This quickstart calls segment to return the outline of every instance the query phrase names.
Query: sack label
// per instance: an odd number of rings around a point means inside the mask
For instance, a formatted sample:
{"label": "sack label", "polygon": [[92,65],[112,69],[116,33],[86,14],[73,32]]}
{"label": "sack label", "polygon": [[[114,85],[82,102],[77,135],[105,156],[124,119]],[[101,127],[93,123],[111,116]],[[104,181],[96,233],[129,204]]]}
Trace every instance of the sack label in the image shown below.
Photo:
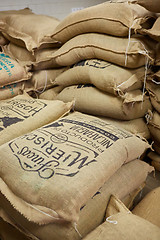
{"label": "sack label", "polygon": [[11,125],[24,120],[37,114],[38,113],[48,105],[43,102],[34,100],[35,99],[10,99],[12,100],[4,101],[0,106],[0,131],[4,130],[6,128]]}
{"label": "sack label", "polygon": [[101,60],[97,59],[93,59],[91,60],[83,60],[73,65],[73,67],[82,66],[87,66],[96,68],[101,69],[107,68],[108,67],[112,65],[112,64],[106,61]]}
{"label": "sack label", "polygon": [[12,152],[16,157],[19,162],[20,166],[23,170],[38,173],[39,177],[45,179],[49,179],[55,175],[62,175],[66,177],[73,177],[79,173],[83,168],[95,163],[101,159],[97,157],[102,154],[116,142],[120,139],[125,138],[132,137],[129,133],[118,130],[114,127],[109,124],[104,128],[97,126],[97,122],[88,123],[84,121],[75,120],[66,118],[62,118],[31,133],[29,133],[10,142],[9,147]]}
{"label": "sack label", "polygon": [[0,71],[5,70],[7,72],[8,76],[12,76],[12,74],[11,69],[15,67],[11,60],[10,61],[10,57],[9,56],[2,53],[0,55]]}

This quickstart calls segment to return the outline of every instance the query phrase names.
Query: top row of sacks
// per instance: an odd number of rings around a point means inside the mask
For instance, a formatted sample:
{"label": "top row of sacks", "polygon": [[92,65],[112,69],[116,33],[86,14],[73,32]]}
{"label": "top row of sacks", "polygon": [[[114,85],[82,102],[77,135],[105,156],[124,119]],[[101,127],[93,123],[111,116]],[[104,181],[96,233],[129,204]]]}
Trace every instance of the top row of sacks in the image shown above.
{"label": "top row of sacks", "polygon": [[[129,32],[131,35],[143,30],[151,29],[153,25],[157,18],[156,14],[146,9],[138,4],[133,4],[126,2],[106,2],[82,10],[74,13],[69,14],[68,16],[61,21],[53,17],[44,15],[39,15],[35,14],[28,8],[20,10],[2,11],[0,13],[0,32],[10,41],[20,46],[24,47],[33,54],[34,54],[37,49],[52,47],[56,47],[66,42],[70,39],[80,34],[93,32],[96,33],[101,33],[114,36],[124,37],[128,37]],[[157,3],[156,9],[160,12],[160,3]],[[156,0],[155,3],[159,1]]]}

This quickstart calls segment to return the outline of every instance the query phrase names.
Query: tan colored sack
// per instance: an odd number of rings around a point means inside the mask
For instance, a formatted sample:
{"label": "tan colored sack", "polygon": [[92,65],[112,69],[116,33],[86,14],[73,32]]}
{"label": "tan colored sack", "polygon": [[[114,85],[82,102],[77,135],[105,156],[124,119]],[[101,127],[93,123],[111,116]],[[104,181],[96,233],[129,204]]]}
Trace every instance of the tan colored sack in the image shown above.
{"label": "tan colored sack", "polygon": [[36,54],[36,62],[33,62],[33,71],[47,69],[57,68],[61,66],[60,65],[56,63],[55,59],[53,59],[53,56],[56,51],[57,53],[57,49],[55,48],[51,49],[51,48],[42,49],[37,51]]}
{"label": "tan colored sack", "polygon": [[0,33],[0,45],[1,47],[9,43],[9,41],[5,38],[1,32]]}
{"label": "tan colored sack", "polygon": [[134,134],[145,138],[148,139],[150,138],[150,133],[147,125],[144,118],[139,118],[131,120],[127,120],[125,121],[123,120],[119,120],[105,117],[101,117],[102,120],[109,122],[109,123],[114,125],[120,128],[122,128]]}
{"label": "tan colored sack", "polygon": [[[150,172],[154,169],[146,163],[139,160],[135,160],[123,165],[108,181],[105,182],[105,183],[92,198],[88,200],[86,204],[81,209],[79,219],[77,226],[77,232],[71,223],[65,224],[58,224],[54,223],[40,226],[26,219],[25,215],[35,211],[33,208],[29,210],[29,206],[23,206],[23,200],[16,198],[10,191],[10,196],[8,189],[4,188],[4,196],[2,193],[0,196],[0,203],[5,211],[9,213],[11,217],[14,216],[14,222],[13,224],[18,226],[18,223],[21,223],[20,230],[24,232],[24,229],[26,229],[32,234],[42,240],[46,240],[46,235],[48,240],[52,239],[57,240],[63,239],[68,240],[78,240],[82,238],[78,235],[78,231],[83,237],[90,232],[100,224],[101,224],[104,218],[105,213],[107,204],[109,200],[111,194],[115,194],[121,199],[125,201],[126,197],[129,193],[132,194],[133,190],[140,188],[141,183],[145,181],[148,174]],[[5,195],[10,201],[6,201]],[[36,211],[33,216],[37,215]],[[20,215],[18,211],[22,213]],[[27,210],[24,212],[25,208]],[[2,183],[1,186],[2,191]]]}
{"label": "tan colored sack", "polygon": [[147,194],[133,210],[132,212],[136,215],[141,217],[160,227],[160,201],[159,203],[160,197],[160,187],[156,188]]}
{"label": "tan colored sack", "polygon": [[0,145],[0,176],[14,194],[43,212],[47,212],[47,215],[42,216],[41,222],[46,224],[46,217],[49,222],[65,221],[78,222],[80,209],[97,191],[123,164],[140,157],[147,148],[149,148],[149,144],[141,139],[124,130],[121,130],[95,117],[75,112],[52,123],[25,135],[15,139],[6,144]]}
{"label": "tan colored sack", "polygon": [[151,102],[155,110],[159,112],[160,114],[160,71],[159,71],[156,73],[151,75],[148,79],[147,84],[146,82],[146,87],[149,93]]}
{"label": "tan colored sack", "polygon": [[0,87],[0,100],[5,100],[16,96],[23,93],[24,91],[28,93],[33,91],[33,87],[29,80],[26,81],[23,81],[4,86],[5,87]]}
{"label": "tan colored sack", "polygon": [[33,51],[41,47],[45,48],[47,44],[53,43],[54,44],[58,41],[56,41],[52,38],[51,37],[54,32],[55,27],[59,24],[59,20],[53,17],[45,15],[42,15],[34,14],[29,9],[27,14],[23,14],[17,13],[15,12],[11,14],[7,14],[7,12],[1,15],[0,16],[0,31],[2,31],[5,37],[11,41],[12,41],[18,45],[25,47],[30,51]]}
{"label": "tan colored sack", "polygon": [[65,87],[73,85],[84,84],[93,84],[99,89],[103,91],[111,93],[115,95],[119,95],[125,93],[125,92],[142,88],[143,83],[144,79],[145,71],[144,67],[143,67],[136,69],[131,69],[123,68],[105,61],[104,61],[97,59],[93,59],[89,60],[85,60],[80,62],[76,64],[71,68],[59,75],[54,82],[55,85],[59,85]]}
{"label": "tan colored sack", "polygon": [[11,42],[10,43],[2,47],[3,52],[6,54],[7,54],[14,59],[16,59],[20,61],[29,62],[29,63],[31,62],[35,62],[36,60],[36,56],[34,55],[30,52],[24,47],[22,47]]}
{"label": "tan colored sack", "polygon": [[60,75],[62,73],[67,70],[67,67],[63,67],[65,68],[54,69],[42,70],[33,72],[33,74],[30,82],[33,87],[33,90],[38,93],[42,93],[47,89],[51,87],[52,87],[56,77]]}
{"label": "tan colored sack", "polygon": [[18,62],[13,59],[12,59],[7,55],[1,52],[0,53],[0,87],[7,86],[5,85],[11,84],[17,82],[19,82],[23,80],[27,80],[32,77],[30,76],[32,75],[31,72],[27,72],[30,70],[26,67],[25,67]]}
{"label": "tan colored sack", "polygon": [[151,160],[151,165],[154,166],[155,169],[159,171],[160,171],[160,155],[156,152],[149,152],[148,156]]}
{"label": "tan colored sack", "polygon": [[160,4],[159,0],[135,0],[137,1],[132,0],[131,2],[136,3],[142,6],[152,12],[159,13],[160,13]]}
{"label": "tan colored sack", "polygon": [[128,36],[130,28],[134,33],[138,29],[143,28],[143,24],[151,17],[151,14],[142,7],[138,5],[132,5],[127,3],[118,3],[104,2],[106,3],[99,4],[82,10],[77,12],[72,13],[62,20],[55,29],[55,31],[52,37],[58,41],[65,42],[77,35],[89,32],[103,33],[114,36],[122,36],[120,37]]}
{"label": "tan colored sack", "polygon": [[44,91],[43,93],[38,94],[38,98],[41,99],[51,100],[55,100],[57,96],[63,89],[63,87],[61,86],[56,86],[54,87],[53,87]]}
{"label": "tan colored sack", "polygon": [[71,39],[63,45],[52,55],[53,59],[58,65],[63,66],[68,66],[76,63],[82,60],[91,59],[95,58],[110,62],[124,67],[131,68],[137,68],[145,65],[146,61],[146,57],[147,53],[150,57],[154,57],[153,48],[154,50],[151,40],[149,41],[144,36],[134,37],[131,38],[130,41],[126,38],[115,37],[103,34],[95,33],[85,33],[87,34],[82,34],[75,37]]}
{"label": "tan colored sack", "polygon": [[22,64],[29,66],[32,66],[32,70],[36,71],[37,70],[50,69],[55,67],[59,67],[60,66],[56,64],[52,57],[53,53],[58,50],[56,49],[58,48],[50,48],[38,49],[38,50],[34,52],[34,55],[25,48],[23,47],[21,47],[11,42],[7,45],[2,47],[3,52],[7,54],[13,58],[14,59],[16,59],[21,62],[21,61],[25,63]]}
{"label": "tan colored sack", "polygon": [[151,239],[158,240],[160,239],[160,228],[153,224],[147,221],[146,220],[135,215],[130,212],[121,201],[114,196],[112,196],[109,203],[107,210],[107,216],[108,216],[105,222],[85,237],[84,240],[115,240],[119,240],[121,239],[126,240],[130,239],[131,240]]}
{"label": "tan colored sack", "polygon": [[22,135],[40,127],[53,121],[64,115],[66,113],[71,109],[72,105],[71,103],[66,104],[60,101],[51,101],[34,99],[26,95],[20,95],[8,100],[0,101],[0,131],[1,135],[0,142],[0,146],[4,143],[9,141],[14,138]]}
{"label": "tan colored sack", "polygon": [[159,143],[160,145],[160,114],[156,111],[154,111],[151,115],[149,119],[148,126],[149,129],[151,134],[152,139],[156,141],[155,142]]}
{"label": "tan colored sack", "polygon": [[89,114],[103,116],[117,119],[122,120],[130,120],[139,118],[144,117],[148,110],[153,108],[152,107],[148,97],[143,95],[141,90],[137,90],[125,93],[123,97],[118,97],[101,91],[92,86],[84,85],[76,85],[65,88],[57,95],[57,99],[66,102],[70,101],[75,100],[75,110]]}

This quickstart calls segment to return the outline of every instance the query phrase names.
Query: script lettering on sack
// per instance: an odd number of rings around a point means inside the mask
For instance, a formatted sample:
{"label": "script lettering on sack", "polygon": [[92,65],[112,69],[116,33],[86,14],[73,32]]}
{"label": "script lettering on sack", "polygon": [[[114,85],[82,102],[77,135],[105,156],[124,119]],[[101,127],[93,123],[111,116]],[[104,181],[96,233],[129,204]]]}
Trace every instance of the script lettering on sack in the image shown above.
{"label": "script lettering on sack", "polygon": [[9,143],[9,147],[14,155],[18,160],[21,168],[26,171],[34,172],[38,173],[39,177],[44,179],[48,179],[56,175],[61,175],[67,177],[73,177],[85,168],[98,162],[101,158],[97,157],[101,155],[117,141],[121,138],[129,137],[122,132],[118,131],[116,136],[116,132],[112,133],[111,127],[108,127],[108,131],[89,123],[87,123],[84,121],[79,121],[66,118],[63,118],[52,123],[16,139]]}

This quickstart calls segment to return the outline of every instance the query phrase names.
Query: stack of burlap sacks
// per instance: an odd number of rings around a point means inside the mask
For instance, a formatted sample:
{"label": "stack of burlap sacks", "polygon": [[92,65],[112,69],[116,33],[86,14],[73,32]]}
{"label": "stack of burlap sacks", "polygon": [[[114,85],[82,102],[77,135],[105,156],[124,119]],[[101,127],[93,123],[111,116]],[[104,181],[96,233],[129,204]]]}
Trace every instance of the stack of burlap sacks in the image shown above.
{"label": "stack of burlap sacks", "polygon": [[[148,155],[152,162],[152,164],[156,169],[160,171],[160,24],[160,17],[158,17],[153,26],[151,29],[145,30],[142,31],[143,34],[147,34],[149,36],[157,42],[156,53],[156,54],[153,71],[149,75],[147,78],[146,88],[149,93],[151,103],[153,107],[153,111],[149,113],[147,117],[148,123],[148,127],[150,131],[151,135],[151,139],[153,140],[153,147],[154,153],[153,151],[148,154]],[[157,10],[155,9],[158,13],[158,8]],[[159,11],[160,13],[160,8]]]}
{"label": "stack of burlap sacks", "polygon": [[[11,42],[2,46],[3,52],[19,63],[31,68],[32,79],[24,82],[31,82],[32,92],[36,92],[41,99],[34,99],[25,94],[0,102],[0,116],[2,124],[0,128],[2,139],[0,151],[0,236],[3,240],[7,239],[37,239],[48,240],[53,239],[76,240],[81,239],[105,221],[106,206],[112,202],[111,194],[115,195],[130,208],[136,195],[143,189],[148,174],[154,169],[144,161],[139,160],[140,156],[150,148],[149,144],[140,138],[150,138],[149,132],[144,120],[145,114],[153,109],[149,97],[144,93],[145,66],[148,60],[154,59],[153,42],[140,35],[132,36],[133,31],[142,30],[145,22],[153,19],[151,13],[136,5],[112,3],[105,3],[73,14],[57,25],[53,31],[53,23],[46,28],[46,23],[43,19],[42,37],[40,42],[35,37],[33,43],[30,34],[26,35],[25,28],[21,28],[21,33],[16,40],[13,32],[9,35],[8,26],[13,15],[5,18],[5,24],[0,24],[0,29],[4,37]],[[149,234],[156,240],[160,239],[160,229],[146,221],[141,216],[136,227],[133,219],[134,231],[125,227],[131,234],[130,239],[142,239],[138,233],[147,226],[151,229]],[[37,17],[27,9],[24,21]],[[24,20],[19,12],[15,17],[19,23]],[[50,74],[47,69],[56,71],[54,77],[46,78]],[[73,20],[76,15],[78,19],[74,25],[66,19]],[[106,239],[117,239],[112,235],[105,234]],[[48,37],[46,31],[51,29],[54,33]],[[78,112],[69,113],[73,105]],[[128,212],[124,216],[129,225],[128,215],[129,210],[124,209]],[[40,77],[41,70],[46,73],[45,77]],[[20,90],[28,91],[24,84]],[[33,81],[33,77],[37,75],[39,80]],[[107,213],[106,218],[110,217],[114,213]],[[36,35],[35,28],[31,33]],[[48,90],[51,95],[46,97]],[[44,98],[57,100],[48,101]],[[99,15],[95,20],[95,13]],[[44,94],[38,94],[41,90]],[[92,239],[96,239],[93,234]],[[103,16],[107,13],[108,17]]]}
{"label": "stack of burlap sacks", "polygon": [[[110,198],[113,193],[126,203],[127,206],[131,205],[134,198],[141,190],[144,186],[148,174],[153,171],[153,167],[138,158],[150,147],[147,142],[130,133],[96,117],[76,112],[73,112],[51,123],[12,140],[0,146],[0,215],[4,222],[9,223],[8,227],[11,225],[28,238],[35,239],[75,239],[80,239],[85,236],[103,222],[107,204]],[[8,230],[2,229],[0,233],[3,238],[8,234]]]}
{"label": "stack of burlap sacks", "polygon": [[12,60],[16,61],[14,68],[17,74],[20,70],[18,68],[21,64],[29,73],[29,77],[25,78],[20,75],[16,79],[12,68],[12,79],[13,77],[15,82],[11,81],[11,77],[7,75],[7,80],[4,78],[5,82],[0,83],[0,101],[17,95],[24,90],[31,95],[34,93],[35,95],[41,93],[52,86],[52,81],[61,73],[65,71],[66,67],[60,67],[55,64],[51,59],[52,54],[58,49],[61,44],[55,40],[51,37],[54,31],[54,28],[61,22],[53,17],[51,17],[44,15],[38,15],[33,13],[30,9],[26,8],[21,10],[16,11],[8,11],[0,12],[0,30],[1,34],[0,41],[0,45],[3,53],[10,57]]}
{"label": "stack of burlap sacks", "polygon": [[106,2],[106,3],[91,7],[69,15],[56,27],[53,37],[58,41],[60,41],[64,44],[52,55],[55,61],[58,65],[71,67],[56,78],[54,82],[55,86],[62,86],[64,89],[57,95],[57,99],[67,102],[75,99],[75,110],[89,114],[107,118],[107,120],[112,121],[119,126],[125,127],[133,133],[139,134],[148,139],[150,137],[148,129],[144,120],[144,117],[148,110],[152,110],[151,102],[145,91],[145,77],[149,61],[153,65],[155,42],[143,35],[135,33],[145,28],[146,25],[151,27],[156,18],[153,17],[153,14],[137,4],[119,3],[112,3]]}

